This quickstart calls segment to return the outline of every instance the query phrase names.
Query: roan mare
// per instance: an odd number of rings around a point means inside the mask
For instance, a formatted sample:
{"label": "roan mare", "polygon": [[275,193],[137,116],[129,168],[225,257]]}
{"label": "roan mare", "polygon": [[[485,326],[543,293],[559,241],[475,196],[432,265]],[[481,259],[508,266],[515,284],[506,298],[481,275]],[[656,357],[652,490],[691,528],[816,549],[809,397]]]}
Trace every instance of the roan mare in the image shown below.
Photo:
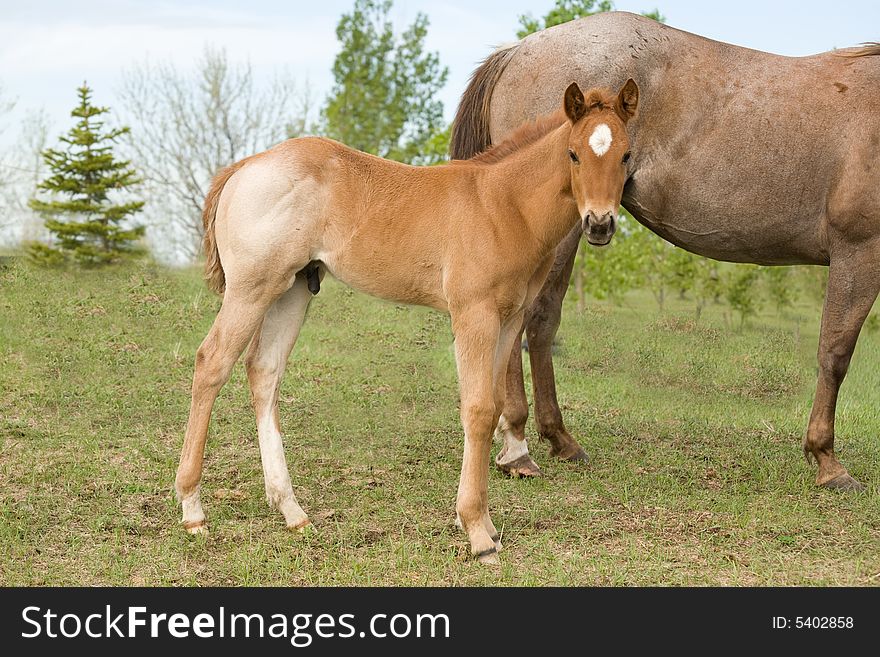
{"label": "roan mare", "polygon": [[[817,485],[840,489],[861,489],[834,455],[835,403],[862,325],[880,289],[880,43],[792,59],[709,40],[630,13],[602,13],[545,30],[494,52],[475,72],[460,104],[453,128],[452,157],[468,158],[509,134],[515,126],[552,108],[559,92],[574,79],[584,86],[635,79],[641,90],[641,110],[633,125],[632,156],[622,202],[638,221],[668,241],[697,254],[721,260],[772,265],[814,264],[830,266],[818,351],[819,379],[803,449],[818,462]],[[561,242],[551,273],[536,303],[525,315],[539,436],[550,441],[553,456],[585,461],[584,451],[566,430],[556,398],[551,350],[580,235],[578,226]],[[499,430],[506,442],[495,462],[506,472],[526,476],[541,474],[528,452],[524,433],[528,410],[523,384],[522,359],[517,339],[507,376],[508,392]]]}
{"label": "roan mare", "polygon": [[205,519],[198,493],[212,404],[249,341],[246,367],[251,389],[268,501],[282,513],[289,529],[302,529],[310,523],[292,491],[279,425],[278,398],[280,381],[312,296],[325,272],[366,293],[397,302],[427,306],[450,313],[460,388],[465,446],[456,506],[459,521],[469,537],[472,552],[481,562],[496,563],[500,540],[488,512],[487,481],[491,440],[504,400],[507,363],[527,308],[532,304],[548,275],[558,243],[578,223],[593,243],[604,244],[612,238],[626,175],[630,148],[626,125],[637,109],[639,88],[629,79],[616,95],[596,88],[584,95],[575,83],[559,94],[563,109],[518,131],[510,140],[470,160],[431,167],[415,167],[380,159],[323,138],[296,138],[230,166],[215,176],[204,207],[207,278],[213,289],[223,293],[222,308],[196,355],[190,413],[176,481],[185,526],[191,533],[205,532]]}

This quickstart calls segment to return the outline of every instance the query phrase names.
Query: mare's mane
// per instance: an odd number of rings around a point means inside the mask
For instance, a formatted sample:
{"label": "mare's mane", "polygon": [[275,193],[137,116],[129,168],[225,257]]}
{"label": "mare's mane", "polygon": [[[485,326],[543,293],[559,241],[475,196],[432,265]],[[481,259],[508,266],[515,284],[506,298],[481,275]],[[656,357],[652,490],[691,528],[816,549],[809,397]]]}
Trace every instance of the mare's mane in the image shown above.
{"label": "mare's mane", "polygon": [[[561,109],[553,113],[539,117],[533,121],[528,121],[521,125],[505,140],[495,145],[491,145],[484,151],[477,154],[466,160],[453,160],[452,164],[465,164],[490,165],[506,159],[523,148],[536,142],[560,126],[568,120],[563,110]],[[617,100],[615,94],[606,90],[592,90],[590,97],[596,107],[600,109],[612,108]]]}
{"label": "mare's mane", "polygon": [[880,56],[880,42],[868,42],[861,45],[860,47],[842,52],[839,53],[840,56],[855,58],[859,57],[876,56]]}

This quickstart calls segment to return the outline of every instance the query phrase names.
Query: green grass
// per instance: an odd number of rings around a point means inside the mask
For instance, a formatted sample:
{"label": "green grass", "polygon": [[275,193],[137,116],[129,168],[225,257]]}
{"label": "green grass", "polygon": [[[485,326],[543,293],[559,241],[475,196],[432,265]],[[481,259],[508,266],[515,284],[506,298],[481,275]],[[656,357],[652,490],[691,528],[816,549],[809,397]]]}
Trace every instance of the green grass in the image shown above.
{"label": "green grass", "polygon": [[817,489],[800,448],[815,383],[818,306],[800,305],[783,320],[767,312],[742,331],[726,330],[720,306],[708,309],[699,325],[690,320],[689,304],[675,300],[662,317],[648,295],[632,294],[622,307],[594,302],[582,316],[567,305],[556,359],[560,396],[569,428],[593,459],[585,468],[551,460],[530,429],[531,450],[549,477],[537,481],[508,480],[492,468],[489,505],[506,544],[500,569],[482,567],[469,558],[466,538],[452,525],[462,446],[449,320],[435,312],[378,302],[326,280],[293,354],[282,391],[281,421],[296,494],[319,531],[309,536],[292,535],[265,502],[254,420],[241,364],[215,406],[202,488],[211,534],[192,538],[182,530],[172,485],[188,409],[193,356],[220,305],[194,270],[171,271],[148,265],[96,272],[43,271],[12,261],[0,274],[0,585],[594,585],[598,584],[873,585],[880,583],[880,454],[877,373],[880,369],[880,333],[863,334],[841,397],[838,419],[839,457],[869,492],[854,496]]}

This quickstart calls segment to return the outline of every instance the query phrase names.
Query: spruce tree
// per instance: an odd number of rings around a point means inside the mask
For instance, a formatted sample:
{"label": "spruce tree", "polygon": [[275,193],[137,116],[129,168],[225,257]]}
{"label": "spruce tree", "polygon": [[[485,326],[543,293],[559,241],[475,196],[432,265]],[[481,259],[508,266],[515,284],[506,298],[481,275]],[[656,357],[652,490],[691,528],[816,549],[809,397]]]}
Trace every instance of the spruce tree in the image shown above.
{"label": "spruce tree", "polygon": [[55,246],[38,243],[29,245],[30,254],[37,260],[49,263],[58,263],[70,258],[83,265],[92,266],[115,262],[126,256],[141,252],[137,242],[146,229],[142,226],[127,226],[127,219],[142,209],[144,201],[114,202],[108,197],[111,190],[126,191],[141,181],[129,162],[117,160],[113,153],[113,145],[117,138],[129,132],[129,127],[105,129],[101,116],[109,112],[109,108],[93,106],[91,102],[92,91],[85,83],[78,89],[79,104],[71,113],[79,122],[61,139],[63,147],[44,150],[42,154],[51,174],[37,188],[52,195],[49,200],[31,199],[29,205],[44,217],[46,227],[54,236]]}

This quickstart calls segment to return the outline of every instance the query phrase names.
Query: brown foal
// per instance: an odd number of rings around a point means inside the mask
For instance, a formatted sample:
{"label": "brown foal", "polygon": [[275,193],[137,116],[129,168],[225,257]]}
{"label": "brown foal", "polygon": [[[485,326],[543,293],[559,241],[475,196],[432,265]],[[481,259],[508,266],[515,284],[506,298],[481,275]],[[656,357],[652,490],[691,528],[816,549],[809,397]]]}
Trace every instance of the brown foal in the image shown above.
{"label": "brown foal", "polygon": [[230,166],[215,178],[204,208],[208,279],[215,290],[224,292],[222,308],[196,356],[191,408],[176,483],[186,529],[194,533],[206,530],[199,497],[199,483],[212,404],[243,350],[250,343],[246,365],[253,398],[268,501],[284,515],[288,528],[303,529],[309,521],[292,490],[279,428],[278,391],[288,357],[297,338],[311,297],[325,271],[354,288],[384,299],[427,306],[450,313],[454,336],[465,444],[456,509],[474,555],[484,562],[496,563],[500,540],[488,512],[487,479],[491,437],[504,404],[507,361],[523,322],[523,314],[537,296],[553,263],[556,246],[578,221],[591,242],[602,245],[611,239],[627,173],[629,146],[626,125],[636,112],[639,88],[629,79],[616,95],[598,88],[583,94],[576,83],[565,90],[562,111],[522,128],[508,141],[475,158],[434,167],[414,167],[376,158],[323,138],[297,138]]}

